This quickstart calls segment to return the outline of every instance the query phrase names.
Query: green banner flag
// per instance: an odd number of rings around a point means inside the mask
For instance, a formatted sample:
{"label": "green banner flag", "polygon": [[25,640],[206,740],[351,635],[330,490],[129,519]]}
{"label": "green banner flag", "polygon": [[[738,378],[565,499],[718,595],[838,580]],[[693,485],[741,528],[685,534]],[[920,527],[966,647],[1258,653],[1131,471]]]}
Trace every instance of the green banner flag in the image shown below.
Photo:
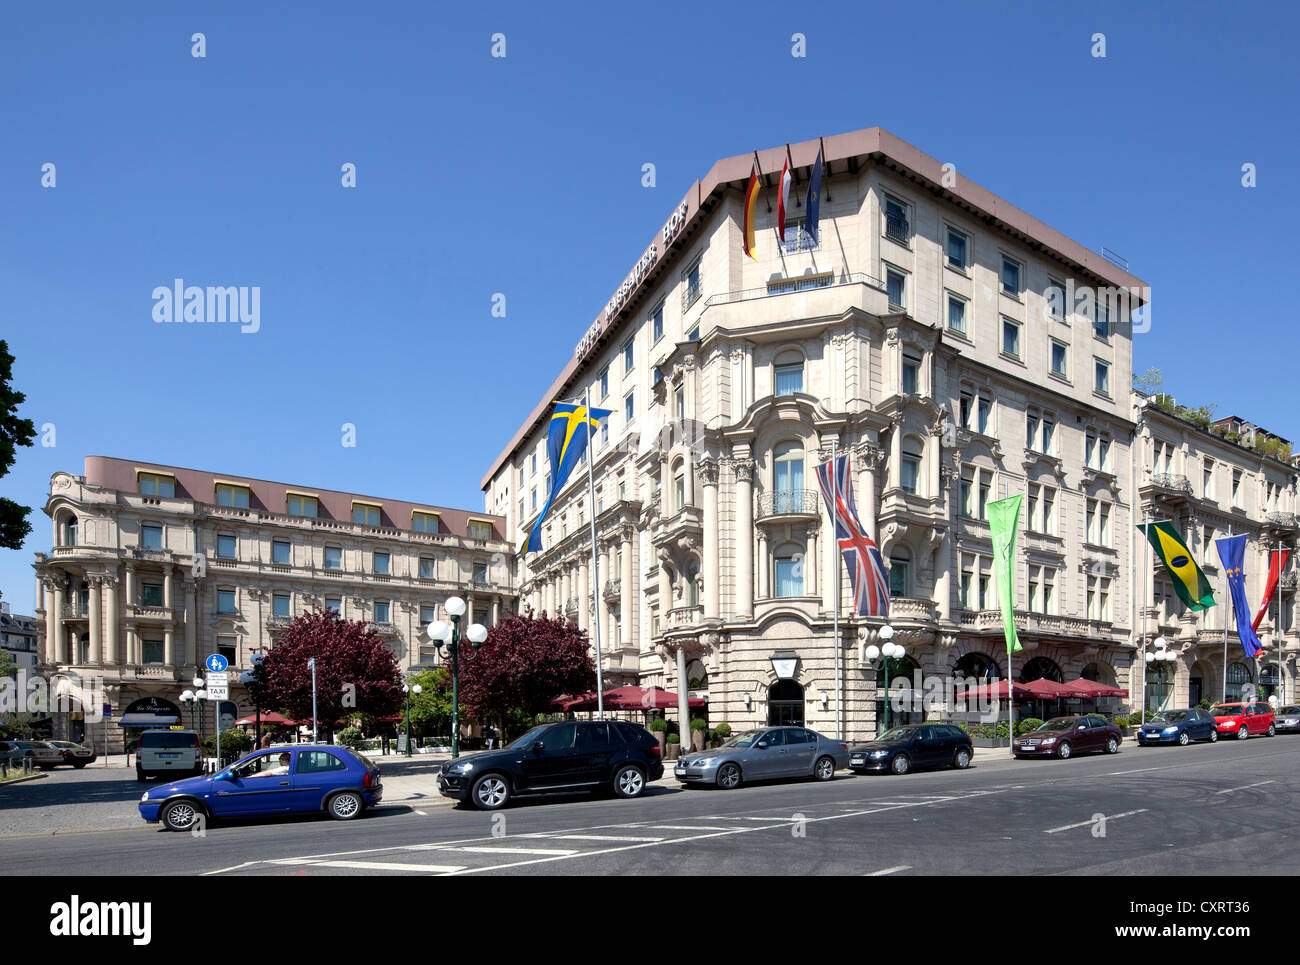
{"label": "green banner flag", "polygon": [[1005,637],[1008,655],[1022,650],[1018,637],[1014,615],[1014,561],[1016,536],[1023,495],[1017,495],[988,503],[987,508],[994,553],[995,578],[1002,614]]}
{"label": "green banner flag", "polygon": [[1205,574],[1197,564],[1191,552],[1170,521],[1137,524],[1138,529],[1144,531],[1156,555],[1161,561],[1172,579],[1173,587],[1185,606],[1193,610],[1202,610],[1215,605],[1213,594]]}

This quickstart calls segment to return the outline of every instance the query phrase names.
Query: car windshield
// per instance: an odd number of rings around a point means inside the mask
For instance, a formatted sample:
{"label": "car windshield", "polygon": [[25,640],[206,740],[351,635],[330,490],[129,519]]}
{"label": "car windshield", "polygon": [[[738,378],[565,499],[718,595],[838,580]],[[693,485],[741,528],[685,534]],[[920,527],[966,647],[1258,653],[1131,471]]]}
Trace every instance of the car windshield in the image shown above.
{"label": "car windshield", "polygon": [[548,725],[540,725],[531,729],[511,743],[507,749],[515,750],[524,748],[530,745]]}
{"label": "car windshield", "polygon": [[766,731],[763,730],[752,730],[738,734],[721,746],[725,747],[748,748]]}
{"label": "car windshield", "polygon": [[1300,706],[1296,705],[1288,705],[1280,709],[1279,713],[1290,715],[1300,714]]}
{"label": "car windshield", "polygon": [[915,734],[917,728],[911,727],[895,727],[886,731],[875,739],[880,742],[887,742],[904,740],[908,739]]}
{"label": "car windshield", "polygon": [[1185,721],[1188,717],[1188,711],[1166,711],[1155,714],[1150,718],[1150,722],[1155,723],[1171,723]]}
{"label": "car windshield", "polygon": [[165,747],[169,748],[180,747],[194,747],[198,745],[197,735],[193,732],[145,732],[141,738],[141,748],[152,748]]}
{"label": "car windshield", "polygon": [[1209,713],[1216,717],[1228,717],[1240,715],[1243,709],[1241,704],[1223,704],[1214,706]]}
{"label": "car windshield", "polygon": [[1070,729],[1075,725],[1077,718],[1073,717],[1060,717],[1047,720],[1036,729],[1040,731],[1056,731]]}

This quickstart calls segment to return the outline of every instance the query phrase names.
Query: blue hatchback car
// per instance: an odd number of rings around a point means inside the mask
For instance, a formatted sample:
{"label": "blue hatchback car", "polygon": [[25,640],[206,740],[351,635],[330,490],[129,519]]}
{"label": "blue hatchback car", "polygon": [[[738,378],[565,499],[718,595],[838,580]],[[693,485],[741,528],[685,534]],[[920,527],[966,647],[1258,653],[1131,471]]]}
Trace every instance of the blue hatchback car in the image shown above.
{"label": "blue hatchback car", "polygon": [[1219,736],[1215,719],[1205,710],[1197,708],[1164,711],[1154,715],[1143,725],[1137,729],[1136,737],[1139,745],[1168,743],[1186,745],[1194,740],[1217,741]]}
{"label": "blue hatchback car", "polygon": [[148,822],[160,822],[170,831],[186,831],[209,819],[240,818],[297,813],[324,812],[339,820],[351,820],[382,800],[382,787],[379,768],[359,753],[338,745],[293,745],[255,752],[217,773],[173,782],[145,792],[139,804],[140,815]]}

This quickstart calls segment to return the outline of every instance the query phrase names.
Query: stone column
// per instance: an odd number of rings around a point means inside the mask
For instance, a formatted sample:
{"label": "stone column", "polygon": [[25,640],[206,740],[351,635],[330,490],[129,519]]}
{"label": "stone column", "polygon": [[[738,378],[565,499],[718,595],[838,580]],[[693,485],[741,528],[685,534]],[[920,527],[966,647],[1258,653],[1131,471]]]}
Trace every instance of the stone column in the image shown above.
{"label": "stone column", "polygon": [[185,661],[187,665],[198,666],[197,635],[197,581],[193,579],[186,579],[184,593],[184,615]]}
{"label": "stone column", "polygon": [[55,655],[56,662],[66,665],[70,663],[70,645],[67,633],[63,623],[63,609],[66,604],[67,598],[65,577],[61,576],[55,579],[53,591],[54,605],[54,632],[51,645]]}
{"label": "stone column", "polygon": [[882,453],[880,449],[868,442],[854,446],[853,451],[859,467],[859,499],[855,500],[860,519],[869,536],[874,542],[877,538],[877,521],[878,505],[875,470],[879,464]]}
{"label": "stone column", "polygon": [[579,605],[578,626],[585,631],[589,631],[590,621],[590,576],[588,563],[584,559],[579,566],[579,580],[578,601]]}
{"label": "stone column", "polygon": [[475,622],[474,617],[474,593],[468,592],[465,597],[466,607],[465,619],[466,621],[464,625],[466,630]]}
{"label": "stone column", "polygon": [[501,600],[500,596],[493,596],[492,600],[491,617],[492,625],[495,626],[500,622],[500,614]]}
{"label": "stone column", "polygon": [[164,606],[170,609],[173,605],[173,596],[172,577],[173,567],[169,564],[165,564],[164,569],[163,583],[164,589]]}
{"label": "stone column", "polygon": [[595,580],[594,590],[596,597],[597,619],[599,623],[599,632],[603,649],[608,645],[611,634],[611,619],[609,606],[604,593],[604,583],[615,578],[604,546],[599,546],[597,554],[598,564]]}
{"label": "stone column", "polygon": [[754,587],[753,582],[753,504],[752,483],[754,460],[747,458],[739,458],[734,461],[737,488],[736,505],[736,530],[734,535],[736,547],[736,601],[735,608],[737,618],[742,619],[752,616]]}
{"label": "stone column", "polygon": [[103,580],[107,591],[107,617],[102,652],[102,662],[106,665],[118,666],[123,660],[120,651],[118,578],[115,567]]}
{"label": "stone column", "polygon": [[136,589],[135,572],[134,564],[127,562],[125,569],[125,601],[128,606],[138,605],[138,597]]}
{"label": "stone column", "polygon": [[758,558],[756,563],[758,571],[758,599],[768,599],[770,595],[769,587],[770,567],[768,555],[768,542],[766,530],[759,530],[758,537]]}
{"label": "stone column", "polygon": [[673,503],[673,494],[671,472],[671,460],[668,452],[660,451],[658,455],[659,461],[660,493],[660,513],[663,518],[669,518],[677,512],[678,508]]}
{"label": "stone column", "polygon": [[668,551],[660,549],[658,557],[659,561],[658,578],[658,603],[661,634],[669,628],[669,613],[672,608],[672,589],[667,566],[668,560]]}
{"label": "stone column", "polygon": [[719,593],[720,589],[719,570],[718,493],[718,466],[716,460],[707,458],[700,460],[697,470],[705,490],[702,522],[704,543],[703,566],[704,591],[703,598],[705,620],[719,617]]}
{"label": "stone column", "polygon": [[698,467],[694,462],[694,455],[688,451],[685,455],[684,468],[684,481],[685,503],[689,506],[696,506],[695,488],[694,481],[694,473],[698,471]]}
{"label": "stone column", "polygon": [[169,625],[164,629],[165,639],[165,650],[164,661],[167,666],[173,668],[178,667],[178,655],[176,651],[175,633],[173,627]]}
{"label": "stone column", "polygon": [[941,469],[941,452],[940,441],[942,433],[942,426],[932,427],[927,438],[926,465],[927,486],[924,495],[932,497],[942,496]]}
{"label": "stone column", "polygon": [[945,536],[941,541],[935,552],[935,594],[937,605],[937,615],[940,622],[951,622],[951,583],[952,561],[951,543]]}
{"label": "stone column", "polygon": [[901,416],[895,416],[892,420],[892,427],[890,435],[890,452],[887,476],[887,488],[896,489],[901,485],[901,464],[902,420]]}
{"label": "stone column", "polygon": [[633,640],[634,587],[633,530],[627,526],[621,533],[622,563],[620,578],[620,615],[619,622],[620,630],[618,645],[620,649]]}
{"label": "stone column", "polygon": [[816,523],[808,525],[804,565],[804,569],[806,580],[804,590],[805,595],[817,597],[817,568],[820,558],[818,554],[818,535],[822,524],[820,520]]}
{"label": "stone column", "polygon": [[101,576],[95,575],[86,577],[89,584],[89,646],[87,654],[87,662],[103,661],[102,603]]}
{"label": "stone column", "polygon": [[679,715],[679,731],[683,742],[681,746],[688,747],[690,739],[690,721],[686,650],[684,646],[678,645],[676,654]]}

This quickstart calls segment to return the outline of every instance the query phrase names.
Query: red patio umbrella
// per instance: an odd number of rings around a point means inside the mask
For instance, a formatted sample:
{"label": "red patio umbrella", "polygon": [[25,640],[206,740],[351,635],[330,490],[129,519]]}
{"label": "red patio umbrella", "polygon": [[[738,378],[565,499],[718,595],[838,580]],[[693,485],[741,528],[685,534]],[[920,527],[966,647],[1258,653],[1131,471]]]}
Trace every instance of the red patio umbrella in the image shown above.
{"label": "red patio umbrella", "polygon": [[[972,688],[955,695],[958,699],[1006,699],[1008,694],[1008,681],[1002,680],[995,684],[984,684],[978,687]],[[1013,699],[1033,699],[1039,696],[1023,685],[1017,683],[1010,685]]]}
{"label": "red patio umbrella", "polygon": [[1044,700],[1054,700],[1064,698],[1084,698],[1092,696],[1089,692],[1069,684],[1055,682],[1044,678],[1040,678],[1023,685],[1025,689],[1031,692],[1036,698]]}
{"label": "red patio umbrella", "polygon": [[[295,722],[275,712],[268,711],[261,714],[261,722],[263,726],[269,725],[274,726],[293,726]],[[235,721],[235,725],[240,726],[252,726],[256,724],[257,720],[256,715],[251,715]]]}
{"label": "red patio umbrella", "polygon": [[1128,697],[1128,692],[1120,688],[1081,678],[1067,682],[1065,685],[1081,691],[1087,691],[1088,697]]}
{"label": "red patio umbrella", "polygon": [[[631,685],[604,692],[603,703],[606,710],[631,711],[673,708],[678,706],[678,694],[658,688],[646,688]],[[593,693],[571,698],[559,698],[551,704],[565,711],[589,711],[597,709],[597,696]],[[701,709],[707,706],[707,701],[702,698],[689,697],[687,706],[692,709]]]}

